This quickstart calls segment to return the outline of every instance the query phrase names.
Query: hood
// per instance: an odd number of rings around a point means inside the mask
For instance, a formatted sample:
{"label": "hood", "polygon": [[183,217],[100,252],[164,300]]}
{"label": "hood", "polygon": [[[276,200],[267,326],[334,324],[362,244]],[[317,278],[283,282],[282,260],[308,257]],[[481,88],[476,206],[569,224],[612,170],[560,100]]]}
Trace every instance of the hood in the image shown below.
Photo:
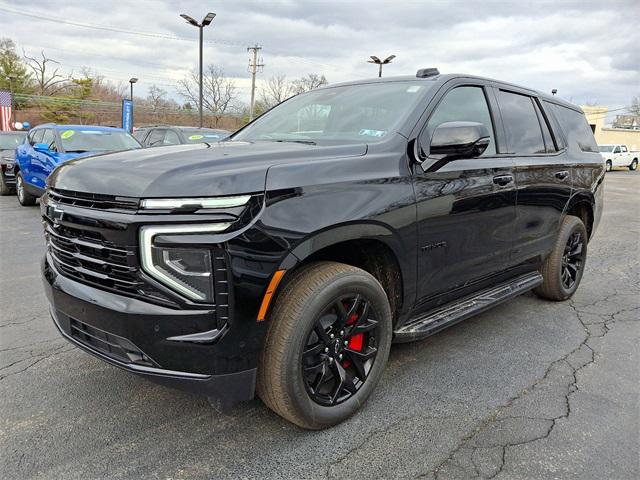
{"label": "hood", "polygon": [[0,161],[4,160],[5,159],[9,159],[11,160],[15,158],[15,149],[0,149]]}
{"label": "hood", "polygon": [[322,159],[365,155],[367,144],[331,146],[319,146],[295,143],[222,141],[218,143],[161,147],[106,154],[69,161],[55,170],[48,180],[49,185],[58,189],[122,196],[151,198],[172,197],[221,196],[264,191],[267,170],[273,165],[291,162],[310,161]]}

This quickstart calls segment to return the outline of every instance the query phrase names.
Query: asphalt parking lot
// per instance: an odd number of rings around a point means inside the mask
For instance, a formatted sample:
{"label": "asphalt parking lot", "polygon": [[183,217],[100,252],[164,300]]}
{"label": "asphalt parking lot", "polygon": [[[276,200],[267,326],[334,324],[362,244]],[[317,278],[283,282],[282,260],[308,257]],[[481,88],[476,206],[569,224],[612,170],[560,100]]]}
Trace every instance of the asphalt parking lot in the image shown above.
{"label": "asphalt parking lot", "polygon": [[217,413],[204,398],[160,387],[89,356],[62,339],[51,322],[40,283],[39,262],[44,248],[38,207],[20,208],[15,197],[0,197],[0,477],[5,478],[364,478],[555,478],[640,479],[639,450],[640,226],[640,172],[617,171],[607,174],[605,212],[597,234],[589,246],[588,266],[581,286],[572,301],[553,304],[527,294],[421,342],[394,346],[386,373],[365,408],[344,424],[323,432],[306,432],[280,419],[257,400],[236,408],[230,416]]}

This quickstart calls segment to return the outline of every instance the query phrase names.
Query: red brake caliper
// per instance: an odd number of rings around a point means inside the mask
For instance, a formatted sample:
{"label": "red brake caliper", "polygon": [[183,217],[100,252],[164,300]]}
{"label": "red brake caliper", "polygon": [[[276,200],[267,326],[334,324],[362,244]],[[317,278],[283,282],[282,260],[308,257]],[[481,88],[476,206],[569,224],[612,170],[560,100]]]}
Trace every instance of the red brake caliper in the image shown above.
{"label": "red brake caliper", "polygon": [[[349,339],[348,346],[349,349],[357,351],[361,351],[363,347],[364,333],[359,333],[354,335]],[[358,319],[358,315],[354,313],[350,317],[346,323],[346,325],[352,325]],[[341,363],[344,368],[348,368],[351,363],[349,360],[345,360]]]}

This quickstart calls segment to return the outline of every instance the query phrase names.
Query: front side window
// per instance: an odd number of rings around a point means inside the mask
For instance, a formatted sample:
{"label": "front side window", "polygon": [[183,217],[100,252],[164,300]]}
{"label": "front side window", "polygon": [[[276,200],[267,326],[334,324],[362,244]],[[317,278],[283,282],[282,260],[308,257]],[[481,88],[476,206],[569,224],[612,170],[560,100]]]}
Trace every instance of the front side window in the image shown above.
{"label": "front side window", "polygon": [[181,143],[180,139],[177,133],[171,130],[167,130],[164,138],[163,143],[165,145],[176,145]]}
{"label": "front side window", "polygon": [[613,153],[621,153],[620,147],[617,146],[617,148],[616,146]]}
{"label": "front side window", "polygon": [[42,143],[43,133],[44,135],[44,130],[42,129],[38,129],[40,130],[36,130],[31,133],[30,134],[30,138],[29,142],[32,146],[38,143]]}
{"label": "front side window", "polygon": [[162,144],[164,140],[166,130],[162,129],[155,129],[153,130],[152,130],[147,139],[147,144],[150,146],[157,146],[162,145]]}
{"label": "front side window", "polygon": [[533,99],[529,96],[500,90],[498,93],[498,100],[507,138],[507,143],[509,146],[509,152],[518,155],[544,154],[546,150],[541,127],[538,117],[534,107]]}
{"label": "front side window", "polygon": [[432,88],[433,83],[424,81],[399,81],[341,86],[316,90],[296,96],[282,103],[260,117],[254,122],[234,136],[234,140],[251,141],[295,142],[328,144],[362,142],[370,143],[383,140],[395,132],[398,127],[415,111],[419,109],[427,91]]}
{"label": "front side window", "polygon": [[[567,138],[567,142],[570,148],[576,147],[585,152],[598,152],[599,150],[592,131],[583,113],[576,110],[553,103],[547,103],[551,108]],[[617,146],[613,153],[619,153],[620,149]]]}
{"label": "front side window", "polygon": [[53,130],[51,129],[46,129],[44,132],[42,139],[39,143],[43,143],[47,145],[50,150],[54,149],[55,145],[55,134]]}
{"label": "front side window", "polygon": [[455,88],[447,93],[429,119],[424,133],[430,141],[436,128],[440,125],[447,122],[461,121],[482,123],[487,129],[490,135],[490,143],[482,156],[494,155],[496,151],[494,131],[490,113],[483,88],[478,86],[465,86]]}

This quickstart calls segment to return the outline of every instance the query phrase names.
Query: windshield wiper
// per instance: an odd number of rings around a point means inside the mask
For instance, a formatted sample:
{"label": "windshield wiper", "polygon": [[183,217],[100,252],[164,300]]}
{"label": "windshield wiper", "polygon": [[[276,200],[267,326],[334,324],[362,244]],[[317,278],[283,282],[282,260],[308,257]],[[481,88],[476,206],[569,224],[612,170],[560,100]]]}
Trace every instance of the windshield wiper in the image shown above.
{"label": "windshield wiper", "polygon": [[89,151],[90,150],[85,150],[79,149],[77,150],[66,150],[65,153],[85,153]]}

